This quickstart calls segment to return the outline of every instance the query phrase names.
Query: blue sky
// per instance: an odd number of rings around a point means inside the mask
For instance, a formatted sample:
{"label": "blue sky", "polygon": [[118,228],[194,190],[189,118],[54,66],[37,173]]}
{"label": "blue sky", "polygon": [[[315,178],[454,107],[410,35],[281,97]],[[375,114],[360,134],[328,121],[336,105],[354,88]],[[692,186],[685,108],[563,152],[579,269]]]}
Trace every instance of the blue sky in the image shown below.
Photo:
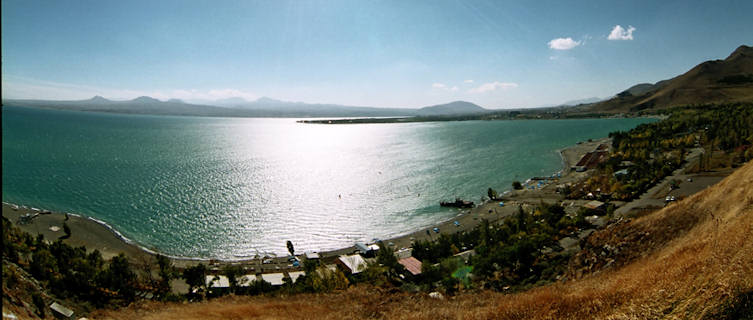
{"label": "blue sky", "polygon": [[534,107],[591,97],[607,97],[640,82],[653,82],[673,77],[706,60],[724,58],[740,45],[753,45],[753,1],[591,1],[587,2],[551,1],[95,1],[62,1],[2,0],[2,89],[4,98],[84,99],[98,94],[113,99],[130,99],[144,94],[161,99],[178,98],[190,101],[240,97],[250,100],[264,96],[282,100],[384,107],[418,107],[465,99],[488,108]]}

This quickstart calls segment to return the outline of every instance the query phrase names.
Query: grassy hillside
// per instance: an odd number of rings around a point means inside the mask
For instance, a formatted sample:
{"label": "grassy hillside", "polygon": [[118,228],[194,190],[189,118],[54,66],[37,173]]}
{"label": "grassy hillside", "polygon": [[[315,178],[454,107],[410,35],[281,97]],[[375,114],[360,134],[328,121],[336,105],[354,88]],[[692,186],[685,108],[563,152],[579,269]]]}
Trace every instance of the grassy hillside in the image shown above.
{"label": "grassy hillside", "polygon": [[[446,299],[434,299],[424,294],[361,285],[331,294],[302,294],[290,296],[250,297],[226,297],[195,304],[143,303],[118,311],[101,311],[92,318],[129,319],[198,319],[215,318],[238,319],[288,319],[311,318],[331,319],[352,318],[423,319],[582,319],[586,318],[635,319],[676,318],[687,319],[751,319],[753,312],[753,229],[753,162],[749,162],[717,185],[647,216],[607,227],[592,236],[586,249],[578,255],[584,260],[573,262],[572,269],[581,271],[580,278],[519,293],[509,294],[486,291],[466,292]],[[599,250],[613,253],[615,249],[622,251],[622,255],[611,255],[622,260],[617,264],[582,263],[589,259],[596,263],[601,255]]]}

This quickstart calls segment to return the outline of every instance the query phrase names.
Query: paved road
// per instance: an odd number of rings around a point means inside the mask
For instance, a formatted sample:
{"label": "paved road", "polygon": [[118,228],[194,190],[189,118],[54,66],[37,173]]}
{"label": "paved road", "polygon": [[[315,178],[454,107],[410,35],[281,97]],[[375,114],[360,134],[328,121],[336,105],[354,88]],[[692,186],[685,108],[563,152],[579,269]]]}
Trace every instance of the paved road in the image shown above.
{"label": "paved road", "polygon": [[618,215],[623,215],[635,210],[647,209],[661,207],[665,205],[664,197],[668,194],[670,181],[674,179],[680,179],[684,182],[687,177],[685,173],[688,169],[694,166],[699,160],[704,151],[704,149],[700,147],[691,149],[687,157],[687,161],[685,165],[675,170],[671,175],[666,177],[656,185],[644,193],[637,199],[628,203],[614,211]]}

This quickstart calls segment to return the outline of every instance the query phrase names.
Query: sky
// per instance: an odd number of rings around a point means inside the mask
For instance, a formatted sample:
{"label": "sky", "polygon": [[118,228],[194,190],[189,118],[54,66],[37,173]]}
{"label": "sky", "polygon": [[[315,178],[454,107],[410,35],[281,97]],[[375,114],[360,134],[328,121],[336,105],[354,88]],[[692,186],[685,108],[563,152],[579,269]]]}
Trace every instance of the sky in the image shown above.
{"label": "sky", "polygon": [[203,101],[239,97],[250,101],[264,96],[287,101],[383,107],[420,107],[458,100],[469,101],[491,109],[546,106],[591,97],[607,98],[637,83],[654,82],[676,76],[706,60],[723,59],[740,45],[753,45],[753,1],[413,1],[161,1],[62,0],[58,1],[2,0],[2,91],[4,99],[87,99],[97,94],[117,101],[145,95],[163,100],[175,98],[187,101]]}

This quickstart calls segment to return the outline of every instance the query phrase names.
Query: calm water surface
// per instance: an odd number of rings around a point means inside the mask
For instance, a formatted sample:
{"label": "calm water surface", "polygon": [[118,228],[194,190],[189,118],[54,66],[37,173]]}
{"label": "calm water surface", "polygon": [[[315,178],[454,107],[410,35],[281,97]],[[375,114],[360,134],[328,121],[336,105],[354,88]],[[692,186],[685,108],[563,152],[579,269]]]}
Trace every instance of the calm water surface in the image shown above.
{"label": "calm water surface", "polygon": [[461,197],[476,201],[491,187],[505,191],[513,180],[523,180],[536,175],[549,175],[561,169],[561,161],[557,150],[583,140],[603,137],[612,131],[629,129],[650,119],[613,119],[443,122],[431,123],[334,125],[297,124],[293,119],[202,118],[103,114],[2,107],[2,200],[8,202],[85,215],[103,220],[140,245],[172,255],[209,258],[243,258],[266,252],[286,253],[285,240],[293,241],[297,251],[334,249],[369,240],[403,234],[454,216],[456,211],[439,208],[438,200]]}

